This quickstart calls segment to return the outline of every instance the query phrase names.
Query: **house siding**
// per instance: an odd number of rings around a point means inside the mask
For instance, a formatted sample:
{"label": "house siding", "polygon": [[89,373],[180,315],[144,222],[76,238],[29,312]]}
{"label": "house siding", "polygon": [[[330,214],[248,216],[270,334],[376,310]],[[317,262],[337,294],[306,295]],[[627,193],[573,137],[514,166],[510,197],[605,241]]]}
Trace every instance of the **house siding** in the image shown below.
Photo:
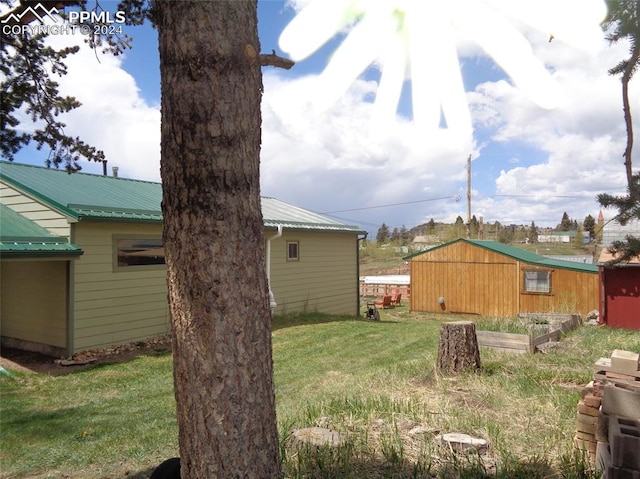
{"label": "house siding", "polygon": [[[147,269],[138,271],[113,271],[113,238],[128,235],[156,237],[161,235],[161,226],[112,223],[81,222],[74,225],[73,242],[84,250],[84,255],[76,261],[73,286],[74,308],[75,352],[112,344],[134,342],[150,336],[168,334],[170,327],[166,280],[166,268]],[[272,243],[271,268],[272,286],[278,306],[275,314],[290,312],[317,311],[332,314],[357,315],[357,277],[356,236],[352,234],[286,232]],[[286,261],[286,241],[299,241],[300,261]],[[273,234],[267,231],[266,237]]]}
{"label": "house siding", "polygon": [[85,251],[84,255],[75,262],[75,271],[73,283],[74,323],[75,338],[73,347],[74,352],[113,344],[134,342],[149,337],[167,334],[170,330],[170,324],[166,280],[166,268],[114,270],[114,236],[134,236],[161,237],[162,227],[158,224],[142,224],[82,222],[74,224],[73,241]]}
{"label": "house siding", "polygon": [[0,181],[0,202],[20,214],[36,223],[55,235],[69,239],[70,235],[70,225],[66,216],[48,207],[26,195],[18,191],[9,185]]}
{"label": "house siding", "polygon": [[[357,275],[357,236],[353,234],[321,232],[317,233],[289,231],[285,230],[283,236],[271,241],[271,289],[278,304],[274,314],[283,314],[293,312],[317,311],[330,314],[357,315],[358,282]],[[287,241],[299,241],[299,261],[287,261]]]}
{"label": "house siding", "polygon": [[67,261],[3,261],[0,265],[0,314],[1,332],[5,345],[8,340],[20,340],[24,348],[44,352],[49,352],[48,348],[38,347],[45,345],[63,350],[66,346],[67,290]]}

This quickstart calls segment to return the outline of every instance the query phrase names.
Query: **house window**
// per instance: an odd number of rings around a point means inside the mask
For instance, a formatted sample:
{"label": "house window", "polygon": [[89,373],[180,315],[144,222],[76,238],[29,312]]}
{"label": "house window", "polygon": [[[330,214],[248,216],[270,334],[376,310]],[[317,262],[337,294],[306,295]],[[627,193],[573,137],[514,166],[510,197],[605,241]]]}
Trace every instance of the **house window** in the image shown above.
{"label": "house window", "polygon": [[299,242],[297,241],[288,241],[287,244],[287,261],[299,261]]}
{"label": "house window", "polygon": [[524,291],[528,293],[551,293],[551,272],[542,270],[524,270]]}
{"label": "house window", "polygon": [[134,238],[115,238],[116,264],[118,268],[133,268],[146,267],[165,264],[165,257],[164,250],[161,238],[150,238],[146,237]]}

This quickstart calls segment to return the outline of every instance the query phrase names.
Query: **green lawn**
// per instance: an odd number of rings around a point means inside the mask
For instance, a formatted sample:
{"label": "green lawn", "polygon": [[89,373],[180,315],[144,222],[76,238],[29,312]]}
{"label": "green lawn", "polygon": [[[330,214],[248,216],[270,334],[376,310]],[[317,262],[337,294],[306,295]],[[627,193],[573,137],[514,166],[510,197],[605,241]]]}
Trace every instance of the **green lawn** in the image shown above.
{"label": "green lawn", "polygon": [[[545,354],[510,356],[482,349],[482,373],[445,377],[434,370],[441,321],[455,318],[411,314],[405,307],[383,311],[381,323],[318,315],[275,318],[273,338],[278,419],[286,477],[593,477],[582,471],[584,464],[571,455],[579,388],[592,378],[592,363],[616,349],[640,350],[640,333],[584,326],[564,336],[561,347]],[[1,375],[0,478],[145,478],[162,459],[178,455],[170,353],[160,353],[59,376],[16,374],[16,381]],[[348,444],[338,451],[295,451],[290,444],[289,433],[293,428],[324,425],[349,435]],[[434,437],[437,433],[457,431],[475,435],[491,441],[489,460],[461,459],[440,450]]]}

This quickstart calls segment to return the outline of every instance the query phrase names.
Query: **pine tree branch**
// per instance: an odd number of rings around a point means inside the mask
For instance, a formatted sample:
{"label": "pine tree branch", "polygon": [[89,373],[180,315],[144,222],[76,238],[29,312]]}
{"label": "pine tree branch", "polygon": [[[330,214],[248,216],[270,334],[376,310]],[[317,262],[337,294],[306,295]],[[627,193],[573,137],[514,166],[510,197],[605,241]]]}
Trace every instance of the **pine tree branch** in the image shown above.
{"label": "pine tree branch", "polygon": [[288,59],[278,56],[275,52],[273,49],[271,54],[259,54],[261,66],[271,66],[288,70],[293,67],[295,63]]}

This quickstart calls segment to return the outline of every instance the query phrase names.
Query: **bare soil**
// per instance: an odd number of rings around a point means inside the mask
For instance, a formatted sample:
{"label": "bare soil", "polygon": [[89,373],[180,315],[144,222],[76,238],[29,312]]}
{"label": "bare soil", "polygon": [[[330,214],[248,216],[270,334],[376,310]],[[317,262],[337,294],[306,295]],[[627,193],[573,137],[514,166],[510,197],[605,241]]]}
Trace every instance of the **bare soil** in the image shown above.
{"label": "bare soil", "polygon": [[156,337],[135,343],[85,351],[67,358],[58,358],[39,353],[12,348],[3,348],[0,352],[0,365],[7,370],[27,374],[45,374],[54,376],[67,374],[80,371],[94,367],[95,365],[116,363],[128,361],[140,355],[163,352],[171,350],[171,342],[169,337]]}

